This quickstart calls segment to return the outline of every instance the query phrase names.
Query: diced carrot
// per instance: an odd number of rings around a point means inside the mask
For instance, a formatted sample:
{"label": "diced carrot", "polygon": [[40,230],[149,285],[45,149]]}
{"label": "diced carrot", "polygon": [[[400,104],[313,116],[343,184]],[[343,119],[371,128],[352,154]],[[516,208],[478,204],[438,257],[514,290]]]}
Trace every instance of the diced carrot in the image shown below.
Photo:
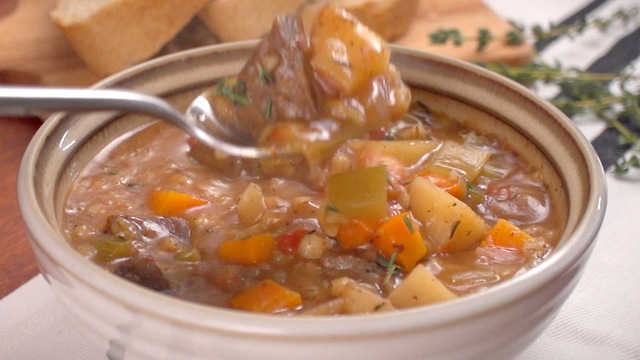
{"label": "diced carrot", "polygon": [[341,247],[345,249],[354,249],[371,241],[372,241],[376,234],[375,230],[379,221],[352,219],[347,223],[339,227],[336,238]]}
{"label": "diced carrot", "polygon": [[264,233],[249,237],[245,239],[241,239],[227,240],[221,243],[217,250],[217,254],[221,259],[235,263],[247,265],[262,263],[268,260],[276,247],[276,240],[270,233]]}
{"label": "diced carrot", "polygon": [[416,222],[408,212],[404,212],[390,218],[381,224],[377,231],[377,235],[373,242],[383,256],[390,257],[396,252],[396,261],[406,272],[410,271],[416,266],[417,262],[427,255],[427,248],[418,230],[418,226]]}
{"label": "diced carrot", "polygon": [[523,244],[534,239],[528,234],[515,225],[504,219],[500,219],[489,231],[485,239],[481,242],[480,246],[495,246],[519,250],[523,250]]}
{"label": "diced carrot", "polygon": [[422,170],[415,175],[419,176],[424,177],[430,180],[433,184],[459,199],[461,199],[466,195],[467,189],[467,185],[463,175],[455,171],[451,171],[447,176],[443,174],[439,174],[428,170]]}
{"label": "diced carrot", "polygon": [[237,309],[255,312],[268,313],[276,313],[285,310],[289,310],[298,307],[302,304],[302,300],[300,294],[285,287],[271,280],[265,280],[250,287],[233,297],[230,301],[230,306]]}
{"label": "diced carrot", "polygon": [[181,192],[170,190],[164,190],[160,191],[156,191],[151,194],[149,201],[149,205],[154,213],[161,216],[175,216],[179,215],[188,209],[192,207],[204,205],[208,202],[206,201]]}
{"label": "diced carrot", "polygon": [[292,252],[297,250],[303,237],[309,233],[309,231],[304,229],[300,229],[284,233],[278,236],[277,241],[277,248],[282,251]]}

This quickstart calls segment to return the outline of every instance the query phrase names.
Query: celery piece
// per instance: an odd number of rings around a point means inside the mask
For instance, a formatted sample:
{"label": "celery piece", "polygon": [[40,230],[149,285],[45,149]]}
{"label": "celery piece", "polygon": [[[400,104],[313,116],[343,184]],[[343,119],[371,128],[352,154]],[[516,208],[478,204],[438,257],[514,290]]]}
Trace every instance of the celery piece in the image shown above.
{"label": "celery piece", "polygon": [[118,236],[105,236],[98,239],[92,243],[93,247],[96,249],[95,260],[99,262],[106,263],[116,259],[132,257],[137,255],[138,251],[135,247],[132,242]]}
{"label": "celery piece", "polygon": [[372,167],[345,172],[333,175],[328,178],[327,189],[327,197],[328,205],[346,217],[351,219],[355,218],[362,219],[382,219],[388,215],[387,194],[388,176],[385,165]]}
{"label": "celery piece", "polygon": [[480,173],[484,165],[489,159],[491,155],[489,151],[469,146],[452,141],[445,141],[439,151],[435,153],[426,167],[429,170],[435,173],[449,173],[449,170],[457,170],[466,176],[468,180],[473,181]]}

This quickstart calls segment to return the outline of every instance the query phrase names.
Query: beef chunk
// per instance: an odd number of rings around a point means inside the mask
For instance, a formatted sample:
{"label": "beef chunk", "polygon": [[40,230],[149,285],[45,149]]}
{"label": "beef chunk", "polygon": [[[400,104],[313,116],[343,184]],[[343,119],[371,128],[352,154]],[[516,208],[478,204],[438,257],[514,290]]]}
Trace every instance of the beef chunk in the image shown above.
{"label": "beef chunk", "polygon": [[242,125],[240,127],[250,132],[250,137],[257,140],[265,126],[272,122],[285,119],[308,120],[313,120],[317,106],[310,74],[311,72],[308,58],[308,44],[301,20],[298,16],[284,15],[278,18],[267,37],[261,41],[253,55],[240,72],[238,79],[246,85],[246,94],[251,102],[251,106],[236,106],[236,117]]}
{"label": "beef chunk", "polygon": [[125,261],[120,264],[115,268],[114,273],[132,282],[156,291],[162,291],[168,289],[170,285],[169,281],[164,276],[158,265],[149,257],[142,257],[140,258],[132,258]]}
{"label": "beef chunk", "polygon": [[108,218],[109,232],[115,235],[131,241],[141,241],[146,243],[150,240],[161,238],[170,237],[182,243],[188,242],[190,238],[190,231],[188,223],[185,219],[177,217],[165,217],[157,216],[145,218],[129,215],[113,215]]}

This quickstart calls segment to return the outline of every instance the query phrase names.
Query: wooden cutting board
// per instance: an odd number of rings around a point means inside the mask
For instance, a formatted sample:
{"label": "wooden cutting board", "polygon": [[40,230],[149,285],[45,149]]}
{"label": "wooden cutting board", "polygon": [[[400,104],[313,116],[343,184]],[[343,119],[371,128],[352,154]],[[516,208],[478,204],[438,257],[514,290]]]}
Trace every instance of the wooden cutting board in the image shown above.
{"label": "wooden cutting board", "polygon": [[[49,13],[54,6],[56,0],[0,0],[0,84],[39,84],[53,86],[86,86],[98,81],[99,77],[92,73],[75,54],[61,33],[50,20]],[[482,53],[476,53],[474,44],[468,43],[461,47],[436,45],[431,45],[428,34],[441,28],[456,28],[462,30],[463,34],[474,35],[479,27],[486,28],[495,34],[502,34],[511,27],[506,20],[499,17],[480,0],[422,0],[414,21],[410,29],[397,43],[456,57],[470,61],[499,61],[511,64],[525,63],[531,60],[534,54],[533,46],[527,45],[512,47],[495,44]],[[203,39],[202,25],[192,24],[163,49],[161,54],[213,42],[213,36],[209,39]]]}

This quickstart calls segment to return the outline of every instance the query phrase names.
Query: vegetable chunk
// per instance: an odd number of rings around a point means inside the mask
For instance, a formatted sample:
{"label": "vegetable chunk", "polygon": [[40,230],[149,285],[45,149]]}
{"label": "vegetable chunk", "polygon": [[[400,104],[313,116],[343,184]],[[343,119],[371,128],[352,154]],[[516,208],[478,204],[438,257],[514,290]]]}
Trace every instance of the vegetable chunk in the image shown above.
{"label": "vegetable chunk", "polygon": [[459,171],[472,181],[479,175],[484,165],[489,159],[491,155],[489,151],[450,141],[445,141],[440,150],[434,156],[427,168],[435,173],[451,170]]}
{"label": "vegetable chunk", "polygon": [[377,226],[377,221],[362,221],[355,219],[357,220],[352,220],[345,224],[339,227],[336,238],[341,247],[345,249],[354,249],[373,240],[375,236],[375,230]]}
{"label": "vegetable chunk", "polygon": [[240,221],[243,225],[249,226],[259,221],[259,220],[267,209],[261,187],[254,183],[250,183],[240,197],[237,206],[237,210]]}
{"label": "vegetable chunk", "polygon": [[423,225],[424,234],[436,244],[438,252],[454,252],[466,250],[480,241],[485,233],[485,221],[467,205],[450,194],[439,188],[426,178],[418,177],[410,182],[409,189],[410,207],[413,214]]}
{"label": "vegetable chunk", "polygon": [[423,265],[417,265],[409,274],[389,295],[389,300],[395,308],[405,308],[435,303],[455,298],[457,296],[448,289]]}
{"label": "vegetable chunk", "polygon": [[302,300],[300,294],[285,287],[271,280],[265,280],[253,286],[235,296],[230,301],[230,306],[234,308],[248,311],[266,313],[275,313],[294,309],[302,304]]}
{"label": "vegetable chunk", "polygon": [[245,265],[262,263],[268,260],[276,247],[276,240],[270,233],[265,233],[252,236],[246,239],[228,240],[221,243],[217,250],[217,254],[221,259],[240,264],[245,264]]}
{"label": "vegetable chunk", "polygon": [[355,314],[379,312],[386,312],[396,310],[389,301],[390,300],[385,299],[364,287],[353,280],[348,278],[340,278],[332,281],[332,293],[336,296],[342,297],[343,303],[343,311],[348,314]]}
{"label": "vegetable chunk", "polygon": [[528,234],[515,225],[504,219],[500,219],[489,231],[486,238],[481,243],[482,246],[495,246],[514,249],[517,250],[522,250],[525,243],[534,239]]}
{"label": "vegetable chunk", "polygon": [[357,91],[371,78],[386,71],[390,61],[390,51],[382,39],[375,33],[363,25],[353,16],[342,9],[335,6],[327,6],[319,15],[311,31],[311,46],[312,52],[311,65],[326,85],[347,96],[353,95]]}
{"label": "vegetable chunk", "polygon": [[396,256],[396,262],[406,271],[411,271],[422,258],[426,255],[428,251],[423,239],[418,230],[418,226],[408,212],[403,212],[387,220],[378,228],[377,235],[373,242],[381,253],[386,257],[391,257],[395,252]]}
{"label": "vegetable chunk", "polygon": [[409,166],[414,164],[438,146],[438,141],[424,140],[399,140],[395,141],[375,140],[355,140],[348,143],[349,148],[361,154],[368,152],[372,152],[391,157],[398,160],[404,166]]}
{"label": "vegetable chunk", "polygon": [[328,178],[327,187],[327,196],[329,205],[333,207],[341,214],[350,219],[382,219],[388,215],[387,200],[387,191],[388,177],[387,172],[384,166],[373,167],[350,171],[333,175]]}
{"label": "vegetable chunk", "polygon": [[148,203],[155,214],[168,217],[179,215],[188,209],[192,207],[200,206],[206,204],[206,200],[199,199],[184,193],[172,190],[165,191],[157,191],[152,193]]}

